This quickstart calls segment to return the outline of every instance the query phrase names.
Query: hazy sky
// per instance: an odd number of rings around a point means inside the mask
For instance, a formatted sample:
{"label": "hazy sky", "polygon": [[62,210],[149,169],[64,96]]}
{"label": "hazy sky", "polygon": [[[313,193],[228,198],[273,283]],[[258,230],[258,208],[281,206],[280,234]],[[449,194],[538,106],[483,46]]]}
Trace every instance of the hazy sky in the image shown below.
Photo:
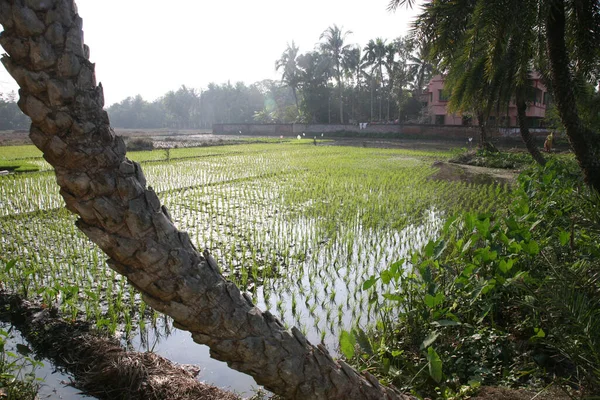
{"label": "hazy sky", "polygon": [[[285,49],[287,42],[295,41],[301,53],[313,49],[323,31],[334,23],[353,32],[346,40],[364,47],[368,40],[380,37],[391,39],[407,33],[416,10],[402,8],[393,13],[387,11],[388,0],[172,0],[77,0],[79,13],[82,18],[86,44],[91,48],[91,61],[95,63],[97,80],[103,84],[107,106],[138,94],[150,101],[184,84],[189,87],[202,88],[211,82],[218,83],[244,81],[247,85],[266,78],[279,79],[280,75],[275,72],[274,65]],[[0,68],[0,93],[18,89],[16,84],[4,68]]]}

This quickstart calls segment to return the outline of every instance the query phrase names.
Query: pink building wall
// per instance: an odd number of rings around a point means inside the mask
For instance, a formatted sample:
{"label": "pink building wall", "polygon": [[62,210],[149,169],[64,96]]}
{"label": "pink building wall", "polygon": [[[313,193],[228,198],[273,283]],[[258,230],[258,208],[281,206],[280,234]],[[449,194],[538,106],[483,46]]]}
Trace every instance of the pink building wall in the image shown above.
{"label": "pink building wall", "polygon": [[[431,117],[431,123],[441,125],[463,125],[463,119],[461,114],[452,114],[447,111],[448,99],[443,91],[444,87],[444,80],[442,75],[436,75],[429,82],[426,92],[426,99]],[[528,107],[525,114],[535,123],[540,123],[545,116],[546,108],[549,98],[549,94],[546,87],[541,81],[540,73],[534,72],[531,77],[532,89],[531,97],[528,102]],[[499,116],[502,126],[506,126],[508,121],[508,126],[518,126],[516,105],[513,101],[509,104],[508,111]],[[472,124],[476,124],[477,120],[473,118]],[[498,119],[498,116],[493,117]]]}

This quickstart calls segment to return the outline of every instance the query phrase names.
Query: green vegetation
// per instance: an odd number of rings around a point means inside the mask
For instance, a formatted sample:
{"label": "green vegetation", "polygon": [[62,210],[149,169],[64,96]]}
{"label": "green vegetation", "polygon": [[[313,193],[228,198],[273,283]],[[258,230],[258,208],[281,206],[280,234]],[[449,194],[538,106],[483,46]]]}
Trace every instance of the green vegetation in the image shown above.
{"label": "green vegetation", "polygon": [[367,335],[359,328],[341,338],[347,344],[356,339],[361,349],[356,356],[352,345],[346,353],[359,365],[404,388],[423,396],[446,398],[469,392],[478,385],[536,386],[543,388],[550,384],[569,386],[578,395],[595,394],[600,390],[600,254],[599,196],[583,184],[578,168],[573,161],[564,162],[553,159],[546,166],[529,169],[519,176],[519,188],[510,195],[514,199],[506,211],[491,213],[461,213],[446,220],[440,236],[409,256],[392,262],[388,267],[364,281],[363,286],[379,316],[376,330]]}
{"label": "green vegetation", "polygon": [[15,349],[9,347],[7,341],[10,336],[10,332],[0,328],[0,392],[3,398],[9,399],[30,400],[38,399],[37,394],[40,383],[39,379],[35,377],[35,368],[42,366],[41,362],[36,360],[30,356],[32,351],[26,345],[20,344],[16,344]]}
{"label": "green vegetation", "polygon": [[0,160],[0,170],[4,170],[18,172],[29,172],[40,171],[40,166],[36,165],[29,162],[17,160],[12,161],[8,161]]}
{"label": "green vegetation", "polygon": [[[179,228],[189,232],[198,249],[208,248],[227,277],[249,292],[262,307],[278,312],[286,324],[299,326],[313,342],[323,341],[334,349],[340,329],[350,329],[354,322],[368,323],[376,315],[360,285],[370,276],[387,267],[389,262],[436,237],[445,215],[463,210],[485,213],[502,206],[501,198],[508,188],[497,185],[480,185],[432,180],[433,160],[450,158],[451,153],[325,146],[314,146],[311,139],[281,143],[171,149],[168,162],[164,150],[131,153],[130,157],[142,162],[148,182],[159,194]],[[131,286],[105,265],[103,255],[74,226],[74,216],[65,210],[52,173],[41,172],[0,177],[0,229],[3,238],[0,248],[3,260],[16,259],[16,264],[0,269],[0,279],[7,290],[39,299],[48,306],[56,306],[66,317],[89,319],[102,329],[130,334],[137,329],[156,322],[157,314],[148,309]]]}

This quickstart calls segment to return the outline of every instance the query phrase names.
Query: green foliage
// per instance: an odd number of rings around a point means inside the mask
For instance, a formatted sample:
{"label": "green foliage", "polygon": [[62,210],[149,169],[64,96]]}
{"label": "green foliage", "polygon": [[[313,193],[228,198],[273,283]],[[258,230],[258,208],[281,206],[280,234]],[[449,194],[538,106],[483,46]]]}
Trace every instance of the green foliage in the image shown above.
{"label": "green foliage", "polygon": [[132,139],[131,139],[126,142],[127,150],[130,151],[146,151],[153,150],[154,148],[154,143],[152,139],[146,138],[134,138]]}
{"label": "green foliage", "polygon": [[0,329],[0,391],[2,398],[20,400],[37,399],[37,394],[41,380],[35,376],[35,369],[44,365],[39,361],[35,360],[29,347],[20,343],[16,343],[14,350],[9,342],[10,334],[10,330]]}
{"label": "green foliage", "polygon": [[532,160],[529,154],[522,152],[492,152],[481,149],[474,151],[470,151],[459,154],[450,159],[449,161],[462,164],[492,168],[513,169],[521,169],[531,164]]}
{"label": "green foliage", "polygon": [[19,160],[9,161],[0,160],[0,170],[5,170],[17,172],[32,172],[39,171],[40,167],[39,166],[23,160]]}
{"label": "green foliage", "polygon": [[[380,319],[378,330],[369,337],[375,356],[359,355],[354,358],[359,365],[375,367],[384,379],[402,385],[411,382],[405,389],[427,396],[443,397],[475,382],[486,384],[523,384],[551,379],[554,374],[592,394],[600,389],[600,252],[599,198],[583,185],[576,164],[553,159],[543,168],[531,168],[520,175],[518,189],[512,193],[513,201],[507,211],[490,214],[467,213],[447,220],[440,238],[429,242],[409,260],[399,260],[365,281],[362,288],[370,293],[371,302],[378,304]],[[428,377],[420,373],[427,366],[430,373]],[[378,290],[376,284],[379,280],[384,285]]]}

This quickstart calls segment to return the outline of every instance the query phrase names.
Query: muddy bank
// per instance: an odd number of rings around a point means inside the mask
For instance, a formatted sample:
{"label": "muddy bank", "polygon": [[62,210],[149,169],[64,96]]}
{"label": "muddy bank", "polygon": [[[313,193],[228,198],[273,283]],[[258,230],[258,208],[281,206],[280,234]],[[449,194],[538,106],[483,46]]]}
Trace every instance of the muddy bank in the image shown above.
{"label": "muddy bank", "polygon": [[189,399],[210,400],[217,399],[236,400],[241,398],[233,393],[199,382],[195,378],[200,370],[197,366],[177,365],[166,359],[150,352],[142,353],[124,350],[116,340],[95,334],[89,324],[81,322],[69,323],[59,318],[55,309],[44,308],[37,304],[0,291],[0,320],[12,323],[23,335],[37,354],[53,361],[57,367],[63,368],[74,376],[73,386],[88,394],[101,399],[168,399],[185,400]]}

